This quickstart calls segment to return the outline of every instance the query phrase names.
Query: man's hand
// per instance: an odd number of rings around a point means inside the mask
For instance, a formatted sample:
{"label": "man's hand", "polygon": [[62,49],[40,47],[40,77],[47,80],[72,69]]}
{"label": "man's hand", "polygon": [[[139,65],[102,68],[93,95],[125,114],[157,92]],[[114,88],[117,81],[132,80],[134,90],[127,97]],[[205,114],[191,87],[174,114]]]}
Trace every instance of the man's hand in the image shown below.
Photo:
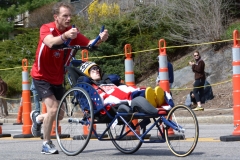
{"label": "man's hand", "polygon": [[[100,40],[98,40],[98,41],[95,45],[95,46],[99,46],[99,44],[100,44],[108,39],[109,36],[108,31],[106,28],[104,31],[99,34],[100,38]],[[94,39],[90,41],[89,44],[89,45],[93,43],[95,39]]]}
{"label": "man's hand", "polygon": [[65,32],[64,35],[65,37],[63,38],[68,39],[75,39],[77,36],[78,32],[77,28],[71,28],[71,29]]}
{"label": "man's hand", "polygon": [[99,35],[101,39],[102,42],[103,40],[103,42],[107,40],[109,36],[108,31],[106,28],[104,31],[99,34]]}

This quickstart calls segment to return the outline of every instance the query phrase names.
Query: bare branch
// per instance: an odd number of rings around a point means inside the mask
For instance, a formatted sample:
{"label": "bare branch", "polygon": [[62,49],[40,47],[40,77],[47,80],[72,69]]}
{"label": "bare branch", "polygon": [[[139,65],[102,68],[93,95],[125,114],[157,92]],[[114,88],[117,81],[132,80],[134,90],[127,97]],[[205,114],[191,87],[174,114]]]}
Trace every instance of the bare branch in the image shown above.
{"label": "bare branch", "polygon": [[211,41],[219,40],[221,37],[228,19],[228,11],[231,0],[227,1],[221,0],[193,0],[189,1],[189,0],[174,1],[164,0],[167,2],[164,7],[160,7],[165,10],[163,11],[165,14],[169,21],[165,22],[171,25],[169,29],[172,40],[179,41],[179,40],[184,41],[187,43],[197,43]]}

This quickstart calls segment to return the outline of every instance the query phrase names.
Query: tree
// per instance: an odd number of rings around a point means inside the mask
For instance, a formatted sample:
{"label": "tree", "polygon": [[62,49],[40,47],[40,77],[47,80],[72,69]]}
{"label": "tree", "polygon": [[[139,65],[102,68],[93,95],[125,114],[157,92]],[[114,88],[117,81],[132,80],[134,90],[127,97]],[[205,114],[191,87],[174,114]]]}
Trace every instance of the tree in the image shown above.
{"label": "tree", "polygon": [[28,19],[29,23],[29,27],[33,28],[37,27],[40,28],[43,24],[48,23],[54,20],[53,17],[52,12],[52,8],[55,3],[56,2],[53,2],[51,3],[38,8],[31,12]]}
{"label": "tree", "polygon": [[[43,5],[54,1],[52,0],[0,0],[0,22],[1,20],[0,27],[0,37],[1,39],[5,38],[4,39],[8,38],[8,32],[9,34],[12,30],[13,32],[15,22],[14,20],[17,15],[24,13],[27,11],[31,11]],[[23,17],[22,20],[23,20],[27,17]]]}
{"label": "tree", "polygon": [[[28,61],[28,65],[31,67],[34,61],[36,49],[38,44],[37,44],[39,37],[39,29],[32,29],[21,28],[17,29],[24,34],[19,34],[12,40],[4,40],[6,41],[0,43],[0,69],[18,67],[22,65],[22,59],[26,58]],[[21,72],[22,68],[21,67],[13,70],[1,70],[1,76],[5,79],[8,84],[9,88],[8,92],[8,96],[13,95],[14,95],[21,92]]]}
{"label": "tree", "polygon": [[106,18],[119,15],[120,11],[120,6],[115,3],[111,4],[103,3],[102,4],[98,3],[98,0],[96,0],[89,6],[88,11],[88,17],[90,21],[90,22],[95,23],[93,22],[97,22],[102,18]]}
{"label": "tree", "polygon": [[164,20],[169,26],[169,35],[170,33],[169,40],[185,43],[199,43],[220,40],[223,33],[228,23],[229,19],[229,14],[230,6],[233,0],[190,0],[192,1],[186,0],[176,1],[168,0],[164,0],[165,2],[161,3],[162,12],[165,16]]}

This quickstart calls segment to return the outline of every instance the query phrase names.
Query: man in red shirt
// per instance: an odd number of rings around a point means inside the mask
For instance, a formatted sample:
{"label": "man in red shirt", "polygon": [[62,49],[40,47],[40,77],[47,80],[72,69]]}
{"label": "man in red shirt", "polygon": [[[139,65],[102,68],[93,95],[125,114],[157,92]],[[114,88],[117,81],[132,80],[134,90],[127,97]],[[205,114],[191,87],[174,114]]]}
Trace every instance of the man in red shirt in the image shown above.
{"label": "man in red shirt", "polygon": [[[71,39],[70,45],[74,45],[87,46],[95,40],[90,40],[80,33],[76,28],[72,28],[70,23],[72,14],[72,6],[68,3],[62,2],[58,2],[53,7],[53,12],[54,22],[42,25],[40,29],[40,37],[36,53],[35,61],[32,67],[31,75],[39,97],[46,106],[47,108],[47,113],[43,114],[40,114],[36,111],[32,111],[30,116],[33,122],[32,128],[31,128],[33,136],[41,136],[41,125],[43,122],[43,142],[42,153],[47,154],[57,154],[58,151],[52,143],[50,136],[51,131],[53,122],[55,118],[58,105],[64,93],[64,89],[62,85],[64,78],[64,65],[67,61],[70,51],[65,54],[63,50],[59,49],[50,49],[55,45],[60,45],[69,39]],[[106,41],[109,35],[107,30],[105,30],[100,34],[100,39],[96,45],[100,44],[101,42]]]}

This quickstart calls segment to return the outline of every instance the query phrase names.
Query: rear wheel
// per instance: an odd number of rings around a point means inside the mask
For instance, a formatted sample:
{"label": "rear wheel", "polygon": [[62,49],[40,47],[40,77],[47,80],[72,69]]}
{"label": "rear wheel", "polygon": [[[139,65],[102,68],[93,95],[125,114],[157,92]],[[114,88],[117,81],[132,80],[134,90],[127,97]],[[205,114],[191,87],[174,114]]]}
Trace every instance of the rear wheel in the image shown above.
{"label": "rear wheel", "polygon": [[[83,89],[79,87],[74,87],[67,91],[61,100],[57,111],[56,122],[56,126],[60,126],[61,127],[56,127],[56,137],[59,145],[62,151],[66,154],[71,156],[76,155],[83,151],[87,145],[90,139],[92,131],[93,125],[92,120],[91,122],[91,117],[94,117],[93,107],[92,102],[87,92]],[[69,135],[68,138],[63,137],[62,135]],[[61,126],[60,124],[59,122],[61,122]]]}
{"label": "rear wheel", "polygon": [[197,119],[193,111],[189,107],[182,105],[178,105],[171,109],[167,117],[167,120],[173,124],[174,128],[175,129],[173,129],[168,126],[166,126],[165,130],[166,140],[169,148],[176,156],[183,157],[188,155],[192,153],[196,146],[198,141],[199,132],[199,128]]}

